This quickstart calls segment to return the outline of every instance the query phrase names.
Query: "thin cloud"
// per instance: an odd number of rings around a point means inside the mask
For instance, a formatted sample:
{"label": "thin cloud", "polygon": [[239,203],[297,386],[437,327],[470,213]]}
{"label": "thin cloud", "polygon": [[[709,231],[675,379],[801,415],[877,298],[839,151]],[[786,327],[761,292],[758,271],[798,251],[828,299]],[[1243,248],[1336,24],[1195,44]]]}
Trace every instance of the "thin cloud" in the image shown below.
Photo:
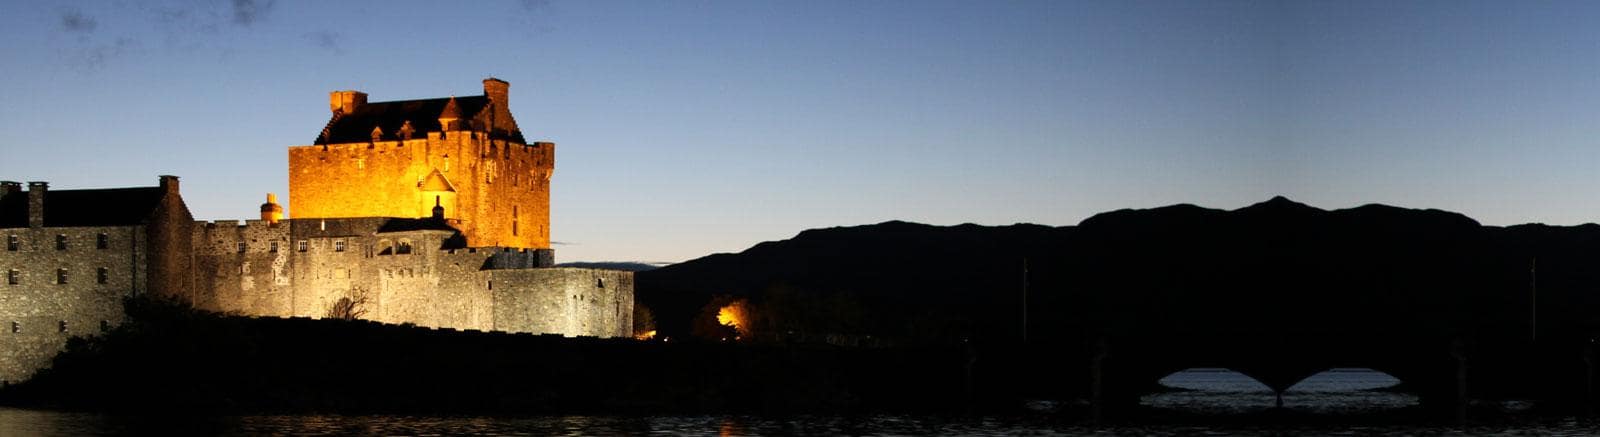
{"label": "thin cloud", "polygon": [[94,17],[85,14],[81,11],[76,9],[63,10],[60,14],[60,24],[65,31],[73,33],[93,33],[99,24]]}
{"label": "thin cloud", "polygon": [[249,0],[235,0],[232,2],[233,10],[233,22],[245,26],[249,26],[264,19],[271,11],[275,4],[275,0],[265,0],[261,1]]}
{"label": "thin cloud", "polygon": [[343,54],[342,45],[343,35],[337,32],[323,30],[321,31],[311,32],[301,35],[307,40],[317,47],[339,54]]}
{"label": "thin cloud", "polygon": [[80,48],[73,53],[68,60],[71,64],[86,70],[93,71],[102,68],[109,60],[119,57],[124,53],[133,49],[137,46],[137,42],[131,38],[122,37],[110,43],[92,45]]}

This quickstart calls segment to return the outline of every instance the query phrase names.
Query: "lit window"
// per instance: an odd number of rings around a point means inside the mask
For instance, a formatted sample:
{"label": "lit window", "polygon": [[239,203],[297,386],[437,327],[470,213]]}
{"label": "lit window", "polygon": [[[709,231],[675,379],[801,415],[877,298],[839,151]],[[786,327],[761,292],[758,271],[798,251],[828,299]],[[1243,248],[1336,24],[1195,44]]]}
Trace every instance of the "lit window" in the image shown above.
{"label": "lit window", "polygon": [[276,241],[271,241],[270,244],[269,251],[273,253],[274,253],[278,252],[279,248],[279,243]]}
{"label": "lit window", "polygon": [[19,250],[19,240],[18,236],[14,235],[9,235],[7,241],[7,251],[15,251]]}
{"label": "lit window", "polygon": [[14,269],[8,271],[7,280],[8,285],[18,285],[20,282],[20,271]]}
{"label": "lit window", "polygon": [[346,244],[344,240],[336,240],[334,243],[334,248],[336,252],[344,252],[346,248]]}
{"label": "lit window", "polygon": [[300,252],[306,252],[308,249],[308,241],[304,240],[299,240],[297,244],[298,244],[297,249]]}
{"label": "lit window", "polygon": [[245,253],[247,250],[247,244],[243,242],[240,242],[236,243],[236,249],[237,253]]}
{"label": "lit window", "polygon": [[67,236],[63,234],[58,234],[56,237],[56,250],[67,250]]}
{"label": "lit window", "polygon": [[109,240],[108,235],[104,233],[97,234],[96,245],[97,249],[108,249],[109,245]]}
{"label": "lit window", "polygon": [[97,269],[97,284],[108,284],[109,272],[108,268],[101,267]]}
{"label": "lit window", "polygon": [[57,269],[57,284],[66,284],[68,278],[67,273],[67,269]]}

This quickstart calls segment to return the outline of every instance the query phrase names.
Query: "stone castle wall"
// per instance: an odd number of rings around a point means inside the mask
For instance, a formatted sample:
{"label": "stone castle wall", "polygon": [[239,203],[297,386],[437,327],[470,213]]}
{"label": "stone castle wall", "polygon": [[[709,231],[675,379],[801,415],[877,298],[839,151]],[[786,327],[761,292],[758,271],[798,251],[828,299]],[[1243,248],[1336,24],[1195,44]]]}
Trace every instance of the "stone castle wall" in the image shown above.
{"label": "stone castle wall", "polygon": [[[290,147],[289,152],[290,184],[290,218],[429,217],[437,199],[447,218],[456,220],[470,247],[550,248],[549,204],[550,178],[554,163],[554,144],[542,142],[527,145],[488,137],[485,133],[469,131],[429,132],[425,138],[388,141]],[[425,184],[436,169],[453,186],[454,192],[435,191]]]}
{"label": "stone castle wall", "polygon": [[[436,230],[378,232],[388,218],[294,219],[273,224],[263,221],[196,223],[194,232],[197,286],[204,291],[195,302],[199,308],[244,315],[322,318],[342,298],[363,302],[360,318],[387,323],[474,330],[598,336],[630,336],[632,332],[632,272],[589,269],[549,268],[553,260],[550,251],[507,248],[444,248],[455,233]],[[397,253],[401,242],[412,248],[408,253]]]}
{"label": "stone castle wall", "polygon": [[[0,381],[15,382],[26,379],[37,370],[48,367],[51,359],[62,350],[70,336],[93,335],[120,324],[123,320],[122,299],[128,295],[146,293],[149,276],[147,268],[149,240],[143,226],[83,227],[17,228],[0,229],[0,236],[18,238],[18,250],[0,250],[0,349],[8,352],[0,355]],[[65,249],[57,250],[57,236],[66,237]],[[102,234],[107,244],[102,248],[97,244]],[[62,269],[65,273],[65,284],[59,281]],[[10,283],[13,270],[17,280],[15,285]]]}
{"label": "stone castle wall", "polygon": [[633,273],[623,271],[581,268],[546,268],[541,269],[493,270],[483,272],[484,286],[493,290],[496,331],[607,337],[632,337],[633,289]]}

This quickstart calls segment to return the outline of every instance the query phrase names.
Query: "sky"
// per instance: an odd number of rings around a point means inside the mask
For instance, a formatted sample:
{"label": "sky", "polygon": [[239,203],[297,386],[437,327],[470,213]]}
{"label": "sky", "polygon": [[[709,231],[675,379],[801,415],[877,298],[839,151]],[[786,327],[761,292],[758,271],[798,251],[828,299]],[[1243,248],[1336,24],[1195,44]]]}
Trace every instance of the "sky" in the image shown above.
{"label": "sky", "polygon": [[354,88],[379,101],[480,94],[486,76],[510,81],[510,106],[527,139],[557,142],[551,219],[558,260],[676,262],[790,237],[805,229],[901,220],[944,225],[967,223],[1072,225],[1098,212],[1184,203],[1234,210],[1279,195],[1328,210],[1374,203],[1458,211],[1489,225],[1588,223],[1600,216],[1600,2],[1325,1],[638,1],[369,2],[152,0],[89,2],[7,2],[0,24],[0,180],[49,181],[53,189],[155,185],[159,174],[180,175],[187,205],[199,220],[254,219],[266,192],[287,196],[287,146],[310,144],[328,119],[327,92]]}

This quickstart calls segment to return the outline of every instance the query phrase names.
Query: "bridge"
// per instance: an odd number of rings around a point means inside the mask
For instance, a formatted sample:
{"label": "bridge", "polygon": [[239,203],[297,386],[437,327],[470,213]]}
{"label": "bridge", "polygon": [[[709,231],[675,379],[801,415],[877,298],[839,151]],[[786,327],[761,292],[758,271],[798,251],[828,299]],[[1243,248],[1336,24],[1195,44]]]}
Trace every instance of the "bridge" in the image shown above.
{"label": "bridge", "polygon": [[1461,416],[1475,399],[1533,399],[1556,405],[1586,405],[1595,400],[1596,338],[1600,338],[1600,226],[1559,228],[1536,225],[1506,228],[1482,226],[1460,214],[1376,206],[1326,211],[1279,198],[1239,210],[1221,211],[1185,206],[1102,214],[1079,225],[1060,254],[1034,254],[1030,265],[1051,264],[1057,268],[1027,274],[1027,314],[1017,327],[1026,332],[1025,357],[997,358],[1022,371],[1014,382],[1042,396],[1052,392],[1091,401],[1097,414],[1120,414],[1159,388],[1158,380],[1175,372],[1198,367],[1228,368],[1256,379],[1279,394],[1308,377],[1333,368],[1358,367],[1382,371],[1402,381],[1399,389],[1418,395],[1423,408]]}

